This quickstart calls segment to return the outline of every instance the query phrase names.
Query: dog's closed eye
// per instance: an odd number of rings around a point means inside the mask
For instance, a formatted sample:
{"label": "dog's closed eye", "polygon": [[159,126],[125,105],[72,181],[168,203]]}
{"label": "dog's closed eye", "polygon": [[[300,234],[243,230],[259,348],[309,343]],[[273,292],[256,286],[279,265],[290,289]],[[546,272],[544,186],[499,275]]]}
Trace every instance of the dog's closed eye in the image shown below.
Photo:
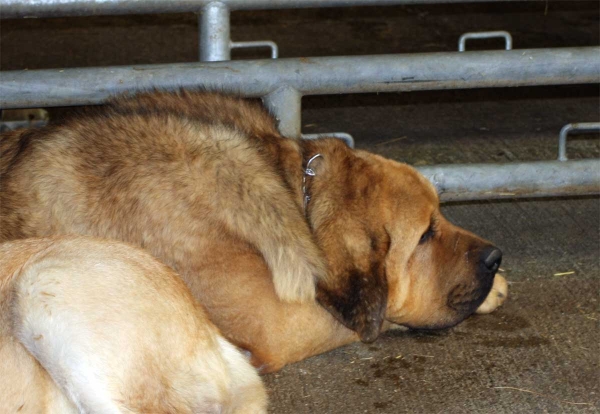
{"label": "dog's closed eye", "polygon": [[425,243],[432,238],[435,233],[431,225],[423,234],[420,239],[418,244],[420,245]]}
{"label": "dog's closed eye", "polygon": [[436,233],[436,221],[432,216],[429,227],[427,229],[422,235],[418,243],[420,245],[424,244],[425,243],[431,239]]}

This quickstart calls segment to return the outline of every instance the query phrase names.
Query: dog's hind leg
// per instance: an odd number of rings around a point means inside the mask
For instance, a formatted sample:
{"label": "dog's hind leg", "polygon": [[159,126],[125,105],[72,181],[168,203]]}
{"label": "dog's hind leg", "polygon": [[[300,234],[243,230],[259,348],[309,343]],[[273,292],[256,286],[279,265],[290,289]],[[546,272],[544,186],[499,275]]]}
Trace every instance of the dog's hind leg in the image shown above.
{"label": "dog's hind leg", "polygon": [[79,317],[80,311],[69,306],[68,300],[62,295],[64,275],[78,272],[72,266],[64,265],[58,261],[50,261],[41,266],[35,263],[25,268],[18,288],[15,309],[16,322],[14,327],[17,338],[42,365],[56,383],[76,406],[79,412],[90,413],[113,413],[118,414],[126,412],[113,401],[106,378],[102,360],[92,357],[97,346],[91,338],[91,333]]}
{"label": "dog's hind leg", "polygon": [[232,383],[230,389],[230,397],[228,406],[224,412],[228,414],[262,414],[266,413],[267,401],[267,395],[264,387],[257,373],[251,366],[247,358],[237,349],[233,345],[220,337],[218,341],[220,349],[231,375]]}

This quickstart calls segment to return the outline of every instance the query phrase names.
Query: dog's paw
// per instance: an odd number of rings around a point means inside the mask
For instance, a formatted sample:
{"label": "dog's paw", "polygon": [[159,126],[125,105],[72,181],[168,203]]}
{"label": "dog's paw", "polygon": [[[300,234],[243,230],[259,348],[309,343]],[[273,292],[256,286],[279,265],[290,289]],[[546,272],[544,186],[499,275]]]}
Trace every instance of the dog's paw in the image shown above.
{"label": "dog's paw", "polygon": [[486,314],[492,312],[503,304],[506,299],[508,295],[508,287],[506,279],[502,276],[498,275],[495,275],[493,284],[492,288],[490,292],[483,303],[479,307],[476,311],[477,314]]}

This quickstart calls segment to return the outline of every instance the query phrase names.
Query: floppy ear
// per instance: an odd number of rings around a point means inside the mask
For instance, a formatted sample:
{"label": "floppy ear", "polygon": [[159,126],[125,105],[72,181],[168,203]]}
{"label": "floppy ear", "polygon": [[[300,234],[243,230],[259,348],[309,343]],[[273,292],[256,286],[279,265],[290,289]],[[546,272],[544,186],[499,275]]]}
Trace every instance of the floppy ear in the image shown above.
{"label": "floppy ear", "polygon": [[356,332],[362,341],[368,343],[375,341],[378,337],[385,314],[387,303],[388,289],[383,260],[372,263],[371,267],[367,273],[354,268],[339,276],[337,286],[332,289],[318,284],[317,295],[317,301],[339,321],[348,328]]}
{"label": "floppy ear", "polygon": [[316,300],[341,323],[358,334],[363,342],[372,342],[378,337],[386,311],[388,291],[385,263],[391,240],[385,228],[377,194],[381,181],[380,174],[364,159],[339,140],[317,140],[304,143],[306,154],[323,154],[310,165],[316,174],[308,183],[308,191],[313,196],[307,208],[308,220],[318,245],[322,248],[327,260],[330,272],[327,278],[318,281]]}

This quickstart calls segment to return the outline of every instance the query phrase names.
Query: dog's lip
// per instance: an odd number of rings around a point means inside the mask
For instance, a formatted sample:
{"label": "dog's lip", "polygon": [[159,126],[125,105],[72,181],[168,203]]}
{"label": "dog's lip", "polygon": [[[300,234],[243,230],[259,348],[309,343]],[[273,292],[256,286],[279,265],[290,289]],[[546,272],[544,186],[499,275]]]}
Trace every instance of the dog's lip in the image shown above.
{"label": "dog's lip", "polygon": [[493,282],[496,274],[494,271],[490,276],[487,276],[486,281],[479,284],[476,288],[472,289],[469,295],[470,299],[462,300],[455,303],[450,300],[450,295],[448,298],[447,306],[454,311],[464,315],[463,320],[475,312],[479,306],[483,303],[489,294],[493,286]]}
{"label": "dog's lip", "polygon": [[467,306],[469,308],[467,312],[461,309],[456,308],[450,304],[447,304],[448,309],[456,313],[459,317],[449,321],[449,322],[434,323],[425,325],[417,325],[406,322],[399,322],[389,317],[385,317],[386,321],[415,331],[437,331],[451,328],[457,325],[475,313],[477,309],[485,300],[491,290],[496,273],[495,271],[489,279],[492,281],[489,285],[489,290],[486,286],[482,291],[486,292],[470,302]]}

